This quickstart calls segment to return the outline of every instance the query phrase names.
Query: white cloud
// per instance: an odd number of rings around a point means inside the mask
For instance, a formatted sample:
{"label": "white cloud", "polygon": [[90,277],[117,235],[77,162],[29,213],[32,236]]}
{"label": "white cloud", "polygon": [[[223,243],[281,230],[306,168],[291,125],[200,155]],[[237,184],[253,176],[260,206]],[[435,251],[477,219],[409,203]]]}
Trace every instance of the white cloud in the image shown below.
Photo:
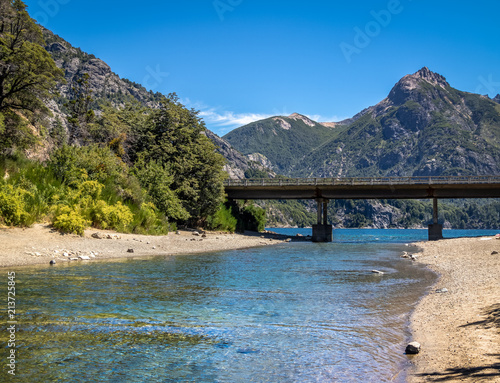
{"label": "white cloud", "polygon": [[[284,109],[281,112],[274,108],[273,114],[255,113],[237,113],[230,111],[220,110],[221,108],[210,107],[200,102],[192,102],[188,99],[184,99],[180,101],[189,108],[193,108],[199,111],[199,115],[205,122],[208,128],[216,133],[222,135],[234,129],[248,124],[257,121],[276,116],[287,116],[291,114]],[[305,115],[314,121],[321,122],[334,122],[343,120],[345,118],[339,118],[336,116],[330,118],[319,115]]]}
{"label": "white cloud", "polygon": [[208,123],[218,126],[224,127],[233,126],[241,126],[260,120],[271,117],[273,116],[268,114],[254,113],[236,113],[229,111],[218,112],[215,108],[201,110],[199,115]]}

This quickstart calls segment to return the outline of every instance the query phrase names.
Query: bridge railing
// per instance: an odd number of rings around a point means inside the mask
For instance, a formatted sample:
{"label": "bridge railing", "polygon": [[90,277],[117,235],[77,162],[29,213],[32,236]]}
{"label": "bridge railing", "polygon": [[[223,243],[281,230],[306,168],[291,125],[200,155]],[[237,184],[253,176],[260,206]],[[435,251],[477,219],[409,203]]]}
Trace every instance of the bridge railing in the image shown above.
{"label": "bridge railing", "polygon": [[233,186],[238,187],[252,187],[261,186],[265,187],[288,186],[333,186],[337,185],[341,186],[352,185],[420,185],[425,184],[430,185],[437,184],[441,185],[452,184],[487,184],[500,183],[500,176],[436,176],[432,177],[424,176],[418,177],[365,177],[312,178],[285,178],[263,179],[248,179],[240,180],[230,179],[225,181],[224,185],[227,187]]}

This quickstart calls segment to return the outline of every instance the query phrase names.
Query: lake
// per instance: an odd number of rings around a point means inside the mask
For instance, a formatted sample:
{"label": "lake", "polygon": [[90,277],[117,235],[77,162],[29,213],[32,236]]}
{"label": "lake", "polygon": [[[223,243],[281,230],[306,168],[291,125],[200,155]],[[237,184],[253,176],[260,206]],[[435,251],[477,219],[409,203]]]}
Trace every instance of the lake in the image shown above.
{"label": "lake", "polygon": [[[17,382],[334,382],[404,382],[409,361],[403,350],[411,336],[408,327],[409,316],[414,306],[436,280],[436,275],[420,265],[399,257],[403,251],[416,251],[406,243],[426,239],[427,231],[423,230],[335,230],[334,243],[315,244],[307,242],[286,243],[276,246],[203,254],[129,259],[109,262],[59,264],[55,267],[16,268],[16,305],[20,331],[17,335]],[[496,234],[496,231],[444,231],[445,237]],[[286,235],[311,234],[303,229],[272,229]],[[373,269],[383,271],[384,275],[371,273]]]}

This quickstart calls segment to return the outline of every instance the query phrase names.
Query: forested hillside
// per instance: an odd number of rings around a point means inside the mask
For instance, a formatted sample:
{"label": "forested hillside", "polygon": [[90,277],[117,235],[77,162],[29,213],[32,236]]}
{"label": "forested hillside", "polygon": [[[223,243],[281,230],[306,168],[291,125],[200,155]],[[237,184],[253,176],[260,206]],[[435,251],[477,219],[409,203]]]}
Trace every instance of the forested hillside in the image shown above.
{"label": "forested hillside", "polygon": [[105,63],[71,46],[58,37],[36,25],[27,12],[24,2],[1,1],[0,27],[0,175],[0,225],[29,225],[35,222],[49,222],[60,231],[82,234],[85,227],[109,228],[130,232],[161,234],[181,224],[234,231],[243,212],[253,210],[259,215],[258,209],[240,205],[224,205],[223,179],[228,175],[223,169],[227,162],[209,138],[205,127],[197,112],[186,108],[174,93],[167,96],[147,91],[141,86],[119,78]]}

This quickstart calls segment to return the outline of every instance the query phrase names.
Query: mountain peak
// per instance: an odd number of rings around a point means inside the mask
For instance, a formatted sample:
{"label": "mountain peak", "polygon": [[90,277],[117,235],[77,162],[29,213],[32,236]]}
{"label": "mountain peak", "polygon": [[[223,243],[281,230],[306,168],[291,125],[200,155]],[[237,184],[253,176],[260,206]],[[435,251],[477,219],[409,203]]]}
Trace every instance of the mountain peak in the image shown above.
{"label": "mountain peak", "polygon": [[413,74],[404,76],[394,87],[389,94],[389,99],[397,104],[401,104],[412,98],[416,91],[424,89],[425,85],[429,84],[436,87],[446,88],[450,86],[445,77],[428,69],[427,67],[424,67]]}
{"label": "mountain peak", "polygon": [[306,116],[296,113],[294,113],[287,117],[297,120],[302,120],[306,125],[311,126],[315,126],[316,124],[315,122]]}
{"label": "mountain peak", "polygon": [[433,72],[426,67],[424,67],[412,75],[406,76],[407,77],[417,80],[424,80],[428,82],[433,85],[437,85],[445,87],[449,87],[449,83],[447,82],[445,77],[435,72]]}
{"label": "mountain peak", "polygon": [[493,102],[494,101],[500,104],[500,94],[497,94],[496,97],[493,98]]}

